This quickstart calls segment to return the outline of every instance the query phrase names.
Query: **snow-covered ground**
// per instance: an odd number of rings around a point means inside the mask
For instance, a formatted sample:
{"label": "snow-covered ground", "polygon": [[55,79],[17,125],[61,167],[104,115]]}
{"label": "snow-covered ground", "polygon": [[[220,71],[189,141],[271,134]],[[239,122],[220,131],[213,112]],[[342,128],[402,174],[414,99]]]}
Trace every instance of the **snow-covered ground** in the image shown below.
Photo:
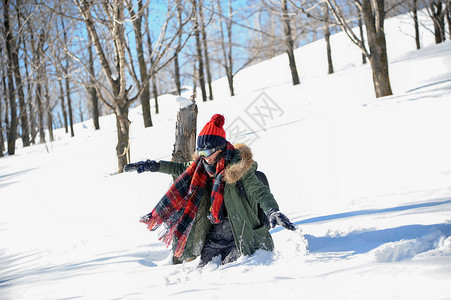
{"label": "snow-covered ground", "polygon": [[[157,233],[150,232],[138,221],[140,216],[149,212],[171,184],[171,178],[163,174],[116,174],[115,141],[115,116],[102,117],[100,131],[93,131],[90,121],[75,126],[76,138],[70,138],[58,129],[56,142],[18,149],[15,156],[0,158],[0,299],[163,299],[167,297],[185,299],[241,299],[250,297],[264,299],[451,299],[451,117],[451,43],[433,45],[433,35],[422,28],[424,50],[416,51],[408,16],[386,22],[393,96],[375,100],[369,66],[360,66],[360,54],[341,33],[332,38],[336,73],[326,76],[324,41],[313,43],[297,50],[301,86],[291,87],[286,57],[281,56],[246,69],[236,76],[237,97],[229,98],[224,78],[215,82],[215,100],[199,104],[199,129],[217,112],[225,115],[228,138],[233,142],[244,141],[250,145],[261,170],[265,171],[282,212],[298,225],[299,233],[276,228],[271,231],[276,245],[275,254],[261,251],[222,267],[215,260],[202,269],[196,269],[198,261],[172,266],[170,253],[157,238]],[[154,128],[143,129],[139,107],[130,111],[132,160],[153,159],[170,159],[173,148],[175,123],[178,106],[173,96],[162,96],[160,100],[161,114],[153,116]]]}

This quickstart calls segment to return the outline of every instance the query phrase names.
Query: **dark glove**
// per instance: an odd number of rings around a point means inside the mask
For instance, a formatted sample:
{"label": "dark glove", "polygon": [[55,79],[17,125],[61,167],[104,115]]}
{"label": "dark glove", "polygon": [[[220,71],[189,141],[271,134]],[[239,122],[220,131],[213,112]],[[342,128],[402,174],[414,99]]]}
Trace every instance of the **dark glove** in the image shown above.
{"label": "dark glove", "polygon": [[277,225],[279,225],[287,229],[292,230],[296,230],[296,226],[292,223],[290,221],[286,216],[279,211],[274,209],[272,209],[268,212],[268,216],[271,226],[271,228],[273,228]]}
{"label": "dark glove", "polygon": [[140,173],[148,171],[153,172],[157,172],[159,171],[160,163],[157,162],[153,160],[145,160],[147,161],[142,161],[134,163],[129,164],[124,167],[124,171],[127,172],[131,172],[136,171]]}

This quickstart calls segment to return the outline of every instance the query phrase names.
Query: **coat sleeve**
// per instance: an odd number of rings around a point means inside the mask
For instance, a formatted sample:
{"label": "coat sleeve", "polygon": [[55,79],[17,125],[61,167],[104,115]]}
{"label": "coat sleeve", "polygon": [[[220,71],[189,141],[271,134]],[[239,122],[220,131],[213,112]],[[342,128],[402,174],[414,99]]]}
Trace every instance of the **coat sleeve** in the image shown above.
{"label": "coat sleeve", "polygon": [[159,161],[160,165],[159,172],[171,175],[178,177],[185,171],[192,162],[177,162],[163,161]]}
{"label": "coat sleeve", "polygon": [[269,187],[265,185],[259,180],[255,174],[256,163],[242,178],[244,188],[249,201],[255,202],[259,203],[261,208],[267,213],[270,209],[274,209],[279,210],[279,207],[273,195],[270,191]]}

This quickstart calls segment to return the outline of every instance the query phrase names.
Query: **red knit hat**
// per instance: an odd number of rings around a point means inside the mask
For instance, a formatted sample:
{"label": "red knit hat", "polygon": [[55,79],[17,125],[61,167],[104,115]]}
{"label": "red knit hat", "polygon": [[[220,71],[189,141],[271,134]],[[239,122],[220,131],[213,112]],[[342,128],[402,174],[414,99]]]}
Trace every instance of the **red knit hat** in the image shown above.
{"label": "red knit hat", "polygon": [[222,145],[226,143],[226,135],[223,126],[225,122],[224,116],[219,114],[215,114],[207,124],[203,128],[199,134],[197,141],[197,150],[211,149]]}

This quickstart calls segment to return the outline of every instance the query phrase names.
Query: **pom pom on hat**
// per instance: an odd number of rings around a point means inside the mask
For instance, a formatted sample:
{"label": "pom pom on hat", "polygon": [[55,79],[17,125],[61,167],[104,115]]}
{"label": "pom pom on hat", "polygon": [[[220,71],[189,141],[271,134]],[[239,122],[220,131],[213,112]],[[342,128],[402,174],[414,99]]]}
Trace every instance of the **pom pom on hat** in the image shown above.
{"label": "pom pom on hat", "polygon": [[226,135],[223,126],[225,123],[225,119],[223,115],[219,114],[214,114],[211,119],[203,128],[199,134],[197,141],[197,149],[211,149],[226,143]]}
{"label": "pom pom on hat", "polygon": [[211,121],[212,122],[218,127],[223,127],[224,123],[225,123],[225,119],[224,116],[219,114],[216,114],[212,116]]}

